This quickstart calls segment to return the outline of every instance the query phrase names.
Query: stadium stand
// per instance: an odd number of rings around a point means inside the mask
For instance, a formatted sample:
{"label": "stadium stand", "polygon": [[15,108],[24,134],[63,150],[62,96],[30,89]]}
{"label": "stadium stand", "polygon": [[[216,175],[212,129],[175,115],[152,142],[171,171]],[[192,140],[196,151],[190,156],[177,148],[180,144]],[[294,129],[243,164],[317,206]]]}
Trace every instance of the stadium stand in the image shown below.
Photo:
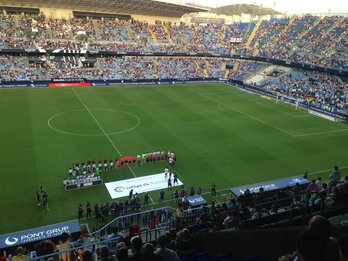
{"label": "stadium stand", "polygon": [[[89,231],[83,231],[79,240],[70,243],[71,249],[67,250],[74,259],[78,260],[77,256],[87,249],[98,254],[98,247],[105,245],[110,246],[110,252],[117,256],[117,243],[124,242],[126,247],[131,249],[133,236],[139,236],[144,242],[152,242],[156,247],[158,238],[162,235],[166,236],[168,248],[176,251],[181,260],[237,260],[254,255],[259,256],[260,260],[273,260],[280,255],[291,251],[294,246],[292,242],[301,227],[306,225],[311,217],[319,214],[331,220],[341,218],[336,224],[343,220],[348,207],[347,194],[347,177],[337,185],[330,189],[324,182],[319,190],[319,183],[315,181],[315,188],[310,190],[308,185],[299,185],[266,192],[261,188],[256,192],[247,191],[239,197],[232,197],[224,202],[196,208],[190,208],[185,198],[188,192],[180,193],[178,209],[168,208],[160,208],[142,212],[140,208],[142,201],[136,193],[130,200],[101,203],[89,203],[93,209],[93,216],[87,218],[94,219],[98,226]],[[45,260],[50,256],[58,255],[53,252],[42,252],[37,248],[40,243],[27,248],[31,257],[50,255],[40,258]],[[334,227],[334,235],[339,236],[348,231],[346,226]],[[265,247],[264,240],[269,244],[271,243],[280,246],[278,250]],[[249,242],[259,242],[255,246],[249,245],[245,248],[244,240],[252,240]],[[183,223],[178,213],[182,203],[184,210]],[[216,242],[206,239],[211,236],[215,238]],[[59,244],[53,238],[50,244]],[[280,240],[277,244],[274,240]],[[225,233],[215,233],[222,231]]]}
{"label": "stadium stand", "polygon": [[[23,14],[0,14],[1,55],[0,60],[0,81],[28,81],[77,78],[77,76],[86,80],[129,80],[198,79],[213,78],[243,84],[257,73],[266,69],[273,61],[244,59],[249,57],[276,59],[290,63],[295,62],[331,69],[336,73],[348,70],[347,55],[347,36],[348,18],[336,16],[328,17],[304,16],[258,21],[249,23],[193,25],[158,22],[150,24],[132,19],[75,17],[69,20],[48,18],[43,14]],[[262,255],[265,261],[293,249],[287,245],[295,238],[298,228],[288,228],[292,226],[306,225],[311,215],[320,214],[328,218],[344,216],[348,209],[347,178],[336,187],[330,190],[327,186],[311,191],[304,187],[287,188],[266,194],[261,190],[256,193],[246,193],[238,198],[232,197],[220,204],[213,202],[208,207],[190,208],[185,200],[186,192],[181,191],[181,197],[176,200],[184,206],[184,223],[178,222],[178,209],[164,208],[141,212],[141,201],[137,198],[115,202],[93,202],[96,227],[82,234],[81,239],[71,243],[71,255],[78,261],[87,249],[95,255],[101,255],[96,247],[106,244],[111,245],[111,253],[118,253],[109,236],[115,226],[120,232],[129,251],[132,245],[131,238],[137,235],[145,242],[154,242],[163,233],[168,241],[167,247],[173,246],[182,260],[233,260],[238,257],[245,258],[249,255]],[[280,95],[296,100],[308,106],[335,114],[348,115],[348,87],[346,78],[322,72],[296,69],[287,74],[269,75],[261,87],[256,83],[250,84],[276,97]],[[267,238],[267,243],[279,245],[275,241],[282,238],[280,251],[272,251],[253,246],[243,247],[243,243],[253,237],[255,242],[262,243],[262,237]],[[217,242],[222,242],[227,238],[233,245],[215,243],[207,245],[209,235],[215,237]],[[53,251],[40,252],[37,245],[31,257],[46,255]],[[334,230],[337,236],[348,232],[347,226]],[[289,231],[272,230],[272,228],[286,227]],[[227,233],[212,233],[223,230]],[[126,2],[121,0],[120,7]],[[255,256],[253,260],[262,260]],[[19,255],[24,254],[18,250]]]}

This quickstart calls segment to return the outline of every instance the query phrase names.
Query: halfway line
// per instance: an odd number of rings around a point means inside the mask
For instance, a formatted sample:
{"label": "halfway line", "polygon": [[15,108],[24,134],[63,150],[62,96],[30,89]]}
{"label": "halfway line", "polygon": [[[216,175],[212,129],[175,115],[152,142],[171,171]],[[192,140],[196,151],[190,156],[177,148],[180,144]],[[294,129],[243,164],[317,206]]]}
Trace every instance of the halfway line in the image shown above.
{"label": "halfway line", "polygon": [[[72,90],[77,98],[78,98],[81,103],[91,116],[97,124],[103,133],[105,137],[106,137],[117,152],[120,155],[118,156],[122,156],[122,154],[121,153],[113,142],[103,128],[95,117],[91,112],[83,101],[75,91],[72,87]],[[132,170],[130,166],[128,166],[128,168],[131,172],[135,178],[137,177],[133,170]],[[150,200],[154,203],[153,199],[149,195]]]}
{"label": "halfway line", "polygon": [[86,105],[75,91],[73,88],[71,90],[73,91],[75,95],[79,100],[84,107],[91,116],[95,121],[105,136],[109,141],[116,151],[118,152],[119,156],[122,156],[121,152],[119,151],[113,142],[103,128],[95,117],[91,112]]}

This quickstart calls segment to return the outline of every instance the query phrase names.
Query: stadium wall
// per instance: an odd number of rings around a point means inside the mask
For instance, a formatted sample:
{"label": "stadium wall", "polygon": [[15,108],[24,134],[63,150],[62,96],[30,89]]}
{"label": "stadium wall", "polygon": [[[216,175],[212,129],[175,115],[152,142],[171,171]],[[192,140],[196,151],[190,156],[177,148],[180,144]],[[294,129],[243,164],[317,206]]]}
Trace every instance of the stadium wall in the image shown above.
{"label": "stadium wall", "polygon": [[[254,256],[262,256],[264,260],[277,260],[282,255],[292,253],[296,250],[296,239],[298,232],[304,227],[293,227],[291,228],[267,229],[260,230],[238,231],[231,232],[227,231],[218,233],[202,233],[193,235],[199,244],[200,250],[216,255],[223,253],[231,253],[235,256],[244,258]],[[332,235],[338,238],[348,232],[348,226],[334,226],[332,229]]]}
{"label": "stadium wall", "polygon": [[181,18],[176,17],[172,17],[154,16],[136,15],[132,15],[132,17],[136,20],[149,22],[147,23],[151,24],[155,24],[156,21],[169,22],[175,23],[179,24],[181,20]]}
{"label": "stadium wall", "polygon": [[40,11],[44,13],[47,17],[54,19],[63,19],[68,20],[73,18],[73,10],[65,9],[58,9],[44,8],[40,8]]}

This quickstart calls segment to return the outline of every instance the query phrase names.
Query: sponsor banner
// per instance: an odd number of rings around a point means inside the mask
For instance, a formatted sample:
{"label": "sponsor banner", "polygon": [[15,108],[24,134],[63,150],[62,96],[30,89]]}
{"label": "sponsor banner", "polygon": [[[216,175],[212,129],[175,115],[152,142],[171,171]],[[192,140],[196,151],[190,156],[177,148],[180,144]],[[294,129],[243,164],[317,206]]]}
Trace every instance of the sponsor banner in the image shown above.
{"label": "sponsor banner", "polygon": [[186,198],[186,202],[192,207],[190,208],[194,208],[201,207],[203,205],[208,205],[208,202],[202,197],[204,196],[198,195],[194,195],[196,196],[191,196]]}
{"label": "sponsor banner", "polygon": [[261,98],[267,99],[268,100],[272,100],[272,98],[268,96],[262,95],[261,94]]}
{"label": "sponsor banner", "polygon": [[315,116],[316,116],[329,120],[334,122],[336,121],[334,117],[320,113],[312,110],[308,110],[309,113]]}
{"label": "sponsor banner", "polygon": [[103,184],[103,180],[101,179],[99,180],[98,180],[90,182],[79,183],[69,184],[65,185],[65,190],[69,191],[72,190],[84,188],[92,186],[102,185]]}
{"label": "sponsor banner", "polygon": [[261,186],[262,187],[263,187],[265,192],[274,190],[278,190],[288,186],[295,186],[297,182],[301,185],[305,185],[310,184],[308,180],[302,177],[297,177],[293,178],[287,178],[275,180],[259,183],[240,186],[231,188],[230,190],[234,195],[238,196],[243,195],[246,189],[249,189],[251,193],[258,193]]}
{"label": "sponsor banner", "polygon": [[61,223],[48,226],[36,228],[28,230],[12,233],[10,234],[0,235],[0,249],[4,249],[21,245],[29,244],[30,243],[48,239],[58,237],[64,232],[70,233],[72,234],[80,232],[80,226],[77,220]]}
{"label": "sponsor banner", "polygon": [[78,83],[70,82],[68,83],[50,83],[47,85],[51,88],[70,87],[88,87],[92,84],[88,83]]}
{"label": "sponsor banner", "polygon": [[[137,193],[141,193],[153,191],[168,188],[168,182],[166,178],[164,172],[159,174],[151,175],[124,180],[106,183],[104,183],[112,199],[129,196],[130,189],[133,189],[133,194]],[[184,185],[178,178],[178,183],[174,186],[179,186]],[[173,178],[172,174],[172,184],[174,188]]]}
{"label": "sponsor banner", "polygon": [[58,82],[62,83],[71,82],[76,82],[74,83],[78,82],[81,83],[85,82],[85,79],[81,78],[54,78],[53,77],[52,82]]}

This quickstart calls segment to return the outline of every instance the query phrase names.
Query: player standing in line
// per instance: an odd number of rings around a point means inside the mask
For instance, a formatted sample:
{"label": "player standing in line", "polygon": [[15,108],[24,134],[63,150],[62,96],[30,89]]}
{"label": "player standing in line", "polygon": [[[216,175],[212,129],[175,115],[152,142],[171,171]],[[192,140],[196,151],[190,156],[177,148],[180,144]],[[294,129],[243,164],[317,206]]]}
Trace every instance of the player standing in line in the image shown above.
{"label": "player standing in line", "polygon": [[91,174],[91,161],[88,161],[87,164],[87,173],[90,174]]}
{"label": "player standing in line", "polygon": [[75,164],[74,171],[75,169],[75,176],[79,176],[79,164]]}
{"label": "player standing in line", "polygon": [[118,169],[120,165],[120,162],[117,158],[115,164],[115,169],[117,170]]}
{"label": "player standing in line", "polygon": [[92,171],[95,172],[96,168],[96,163],[93,159],[92,164]]}
{"label": "player standing in line", "polygon": [[137,165],[140,166],[141,164],[141,158],[142,160],[141,155],[137,155]]}
{"label": "player standing in line", "polygon": [[98,165],[99,171],[102,172],[103,171],[102,166],[102,162],[103,161],[99,160]]}
{"label": "player standing in line", "polygon": [[104,160],[104,171],[107,171],[108,167],[107,160]]}
{"label": "player standing in line", "polygon": [[113,166],[114,166],[113,160],[109,160],[109,170],[112,171],[113,170]]}
{"label": "player standing in line", "polygon": [[68,175],[69,175],[69,179],[71,179],[73,176],[73,169],[71,168],[69,168]]}
{"label": "player standing in line", "polygon": [[172,167],[174,166],[174,161],[172,157],[169,157],[168,162],[169,166]]}
{"label": "player standing in line", "polygon": [[82,165],[82,172],[86,174],[83,175],[86,175],[87,171],[87,167],[85,162],[82,162],[81,167]]}

